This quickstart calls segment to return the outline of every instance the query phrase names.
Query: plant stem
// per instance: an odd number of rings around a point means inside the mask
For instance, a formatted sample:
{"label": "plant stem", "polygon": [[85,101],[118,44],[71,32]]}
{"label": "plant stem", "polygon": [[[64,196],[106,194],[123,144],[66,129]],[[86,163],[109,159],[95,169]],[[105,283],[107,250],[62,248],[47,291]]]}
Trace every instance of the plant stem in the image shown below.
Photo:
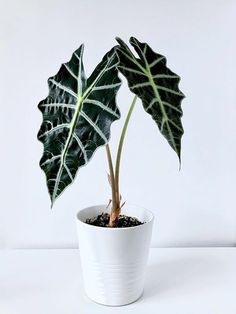
{"label": "plant stem", "polygon": [[112,159],[110,149],[109,144],[106,144],[106,151],[109,168],[110,176],[110,181],[112,193],[112,212],[116,210],[117,204],[116,194],[115,181],[114,171]]}
{"label": "plant stem", "polygon": [[120,206],[120,200],[119,183],[119,179],[120,167],[121,157],[123,146],[124,140],[131,115],[133,111],[135,104],[137,100],[137,96],[134,97],[127,115],[126,118],[122,131],[119,143],[116,160],[115,175],[115,181],[116,193],[116,197],[118,202],[119,208]]}
{"label": "plant stem", "polygon": [[116,160],[115,175],[112,160],[109,144],[106,145],[106,150],[109,167],[110,174],[110,178],[112,193],[112,208],[110,216],[109,225],[110,227],[114,227],[116,224],[121,210],[120,199],[121,199],[119,189],[119,177],[120,167],[121,157],[123,146],[124,140],[131,115],[133,111],[135,104],[137,100],[137,96],[135,96],[131,104],[130,108],[126,117],[124,125],[122,131],[118,147]]}

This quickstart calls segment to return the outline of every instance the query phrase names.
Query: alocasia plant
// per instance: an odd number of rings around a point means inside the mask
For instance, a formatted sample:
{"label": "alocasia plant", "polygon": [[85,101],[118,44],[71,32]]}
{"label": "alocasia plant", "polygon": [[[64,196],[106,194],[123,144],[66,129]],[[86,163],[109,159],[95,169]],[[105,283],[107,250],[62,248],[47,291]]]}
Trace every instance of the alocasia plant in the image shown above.
{"label": "alocasia plant", "polygon": [[[120,161],[126,130],[137,98],[141,99],[145,111],[152,116],[160,131],[177,154],[180,160],[181,146],[181,138],[183,134],[181,119],[182,113],[181,102],[184,97],[178,86],[180,78],[166,66],[166,58],[152,50],[148,44],[139,42],[136,38],[131,37],[130,42],[137,53],[137,57],[122,40],[117,38],[118,44],[107,53],[87,80],[86,78],[83,65],[83,44],[74,52],[70,61],[63,64],[56,75],[48,79],[49,95],[38,104],[43,116],[43,121],[38,134],[38,138],[44,145],[44,152],[40,162],[40,166],[46,175],[48,189],[52,206],[56,199],[74,179],[79,168],[87,164],[99,146],[106,145],[106,150],[110,173],[109,177],[112,193],[112,205],[109,226],[115,226],[122,207],[119,186]],[[118,76],[119,71],[127,78],[129,89],[135,94],[122,130],[117,153],[116,163],[114,169],[109,144],[111,123],[120,118],[120,113],[115,98],[121,84],[121,80]]]}

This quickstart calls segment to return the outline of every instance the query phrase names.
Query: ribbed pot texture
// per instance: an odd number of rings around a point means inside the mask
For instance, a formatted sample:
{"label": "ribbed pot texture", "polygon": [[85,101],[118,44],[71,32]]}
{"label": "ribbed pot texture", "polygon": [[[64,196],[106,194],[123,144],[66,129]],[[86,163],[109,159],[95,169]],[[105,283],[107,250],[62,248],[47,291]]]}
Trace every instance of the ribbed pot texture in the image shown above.
{"label": "ribbed pot texture", "polygon": [[85,223],[86,219],[94,217],[104,212],[109,212],[105,205],[99,205],[97,206],[89,207],[82,210],[77,214],[77,226],[79,242],[79,248],[84,282],[85,292],[89,298],[98,303],[109,306],[119,306],[131,303],[139,299],[143,292],[145,272],[149,249],[154,215],[149,211],[140,207],[128,205],[122,211],[123,214],[135,217],[145,223],[139,226],[124,228],[108,228],[92,226]]}

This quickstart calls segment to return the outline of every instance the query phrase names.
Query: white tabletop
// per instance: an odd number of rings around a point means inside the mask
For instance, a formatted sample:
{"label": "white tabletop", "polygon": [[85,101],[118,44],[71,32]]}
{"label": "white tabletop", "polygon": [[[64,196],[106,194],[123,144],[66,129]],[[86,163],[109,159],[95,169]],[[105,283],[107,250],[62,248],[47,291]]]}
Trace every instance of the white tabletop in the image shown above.
{"label": "white tabletop", "polygon": [[177,314],[236,314],[236,248],[162,248],[160,249],[151,249],[150,257],[147,272],[144,296],[134,304],[118,308],[111,308],[96,304],[89,300],[83,292],[78,250],[67,249],[63,250],[22,250],[0,251],[0,314],[93,314],[120,313]]}

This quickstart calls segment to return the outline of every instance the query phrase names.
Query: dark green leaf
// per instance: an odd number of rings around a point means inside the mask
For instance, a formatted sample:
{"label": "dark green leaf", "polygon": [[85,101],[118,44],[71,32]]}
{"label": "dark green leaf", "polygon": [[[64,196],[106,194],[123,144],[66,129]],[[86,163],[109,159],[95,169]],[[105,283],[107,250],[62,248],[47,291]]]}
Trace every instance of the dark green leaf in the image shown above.
{"label": "dark green leaf", "polygon": [[49,91],[48,97],[39,103],[39,108],[43,115],[43,121],[38,134],[38,138],[44,145],[44,152],[39,164],[46,175],[47,184],[52,204],[68,185],[72,183],[80,166],[86,165],[98,147],[107,143],[110,135],[110,127],[112,122],[120,118],[120,113],[115,100],[116,94],[121,84],[118,74],[117,67],[118,59],[114,48],[104,56],[103,60],[98,65],[90,77],[86,80],[82,59],[83,51],[83,44],[74,52],[70,61],[62,65],[58,73],[54,76],[48,79]]}
{"label": "dark green leaf", "polygon": [[121,39],[117,38],[119,45],[117,52],[120,61],[118,68],[127,79],[130,90],[139,97],[141,98],[145,111],[150,114],[158,126],[160,131],[180,158],[181,148],[181,138],[183,134],[183,129],[181,121],[182,111],[181,106],[181,102],[184,97],[178,86],[180,78],[166,66],[166,58],[163,56],[153,51],[148,44],[139,42],[136,38],[131,37],[130,42],[140,58],[137,58],[125,43]]}

